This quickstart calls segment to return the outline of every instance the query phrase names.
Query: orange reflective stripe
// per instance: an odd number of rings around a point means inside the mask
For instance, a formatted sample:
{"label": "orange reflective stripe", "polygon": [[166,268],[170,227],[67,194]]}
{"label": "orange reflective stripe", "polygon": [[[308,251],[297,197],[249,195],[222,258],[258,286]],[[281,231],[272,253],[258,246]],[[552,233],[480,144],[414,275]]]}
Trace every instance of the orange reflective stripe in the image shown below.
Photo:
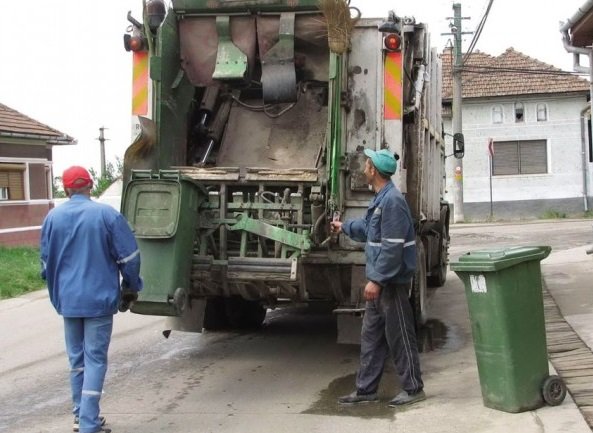
{"label": "orange reflective stripe", "polygon": [[402,116],[402,96],[403,92],[402,85],[402,52],[390,52],[385,55],[384,76],[384,119],[389,120],[401,120]]}
{"label": "orange reflective stripe", "polygon": [[133,84],[132,107],[132,115],[148,115],[148,52],[142,51],[144,52],[133,52]]}

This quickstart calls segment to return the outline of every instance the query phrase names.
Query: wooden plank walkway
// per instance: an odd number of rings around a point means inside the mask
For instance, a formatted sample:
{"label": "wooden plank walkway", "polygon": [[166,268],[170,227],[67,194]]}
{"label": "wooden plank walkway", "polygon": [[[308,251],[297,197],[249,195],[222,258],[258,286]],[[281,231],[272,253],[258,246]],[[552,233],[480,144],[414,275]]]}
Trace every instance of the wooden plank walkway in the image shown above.
{"label": "wooden plank walkway", "polygon": [[543,288],[544,309],[548,355],[559,376],[563,379],[572,397],[589,426],[593,431],[593,354],[591,350],[565,320],[551,295],[548,291],[544,281]]}

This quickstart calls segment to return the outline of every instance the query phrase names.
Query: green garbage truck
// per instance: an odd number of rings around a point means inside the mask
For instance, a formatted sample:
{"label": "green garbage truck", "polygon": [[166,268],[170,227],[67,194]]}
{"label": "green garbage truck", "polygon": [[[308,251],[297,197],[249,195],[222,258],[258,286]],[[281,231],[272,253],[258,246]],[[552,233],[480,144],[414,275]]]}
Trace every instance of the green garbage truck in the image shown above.
{"label": "green garbage truck", "polygon": [[[443,285],[447,270],[450,206],[443,200],[445,147],[441,116],[441,63],[425,25],[391,12],[383,19],[363,18],[358,10],[342,0],[172,0],[168,9],[162,0],[145,2],[141,21],[128,14],[130,24],[123,43],[134,59],[134,109],[139,134],[124,155],[124,191],[122,209],[136,233],[142,256],[145,288],[131,310],[136,313],[174,317],[178,329],[193,330],[256,326],[263,322],[267,310],[285,303],[330,303],[338,317],[339,342],[357,340],[363,304],[361,292],[365,261],[363,245],[329,233],[331,219],[363,216],[372,197],[362,173],[365,148],[388,149],[399,157],[399,168],[393,179],[411,206],[417,232],[418,268],[410,295],[418,324],[427,318],[427,288]],[[463,155],[462,136],[455,138],[456,157]]]}

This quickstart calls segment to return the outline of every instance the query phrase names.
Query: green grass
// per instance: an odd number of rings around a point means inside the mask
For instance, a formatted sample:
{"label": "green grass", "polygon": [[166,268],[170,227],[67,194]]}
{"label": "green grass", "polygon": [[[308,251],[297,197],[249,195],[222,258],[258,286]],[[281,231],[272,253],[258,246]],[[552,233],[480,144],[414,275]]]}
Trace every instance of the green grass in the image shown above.
{"label": "green grass", "polygon": [[6,247],[0,246],[0,286],[0,299],[4,299],[18,296],[25,293],[37,290],[45,287],[45,283],[40,276],[40,268],[39,249],[32,247]]}
{"label": "green grass", "polygon": [[562,219],[567,218],[567,214],[564,212],[559,211],[552,209],[550,210],[545,211],[541,217],[541,219]]}

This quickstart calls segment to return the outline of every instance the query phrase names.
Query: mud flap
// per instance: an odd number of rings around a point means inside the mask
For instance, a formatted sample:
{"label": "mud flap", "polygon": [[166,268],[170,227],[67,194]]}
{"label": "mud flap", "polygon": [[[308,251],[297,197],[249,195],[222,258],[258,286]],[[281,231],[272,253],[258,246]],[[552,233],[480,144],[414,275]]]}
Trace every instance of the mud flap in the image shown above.
{"label": "mud flap", "polygon": [[204,320],[206,303],[206,299],[191,299],[188,303],[186,307],[181,313],[181,315],[173,317],[168,317],[166,321],[166,329],[171,331],[173,330],[187,332],[196,332],[201,333],[203,329]]}

